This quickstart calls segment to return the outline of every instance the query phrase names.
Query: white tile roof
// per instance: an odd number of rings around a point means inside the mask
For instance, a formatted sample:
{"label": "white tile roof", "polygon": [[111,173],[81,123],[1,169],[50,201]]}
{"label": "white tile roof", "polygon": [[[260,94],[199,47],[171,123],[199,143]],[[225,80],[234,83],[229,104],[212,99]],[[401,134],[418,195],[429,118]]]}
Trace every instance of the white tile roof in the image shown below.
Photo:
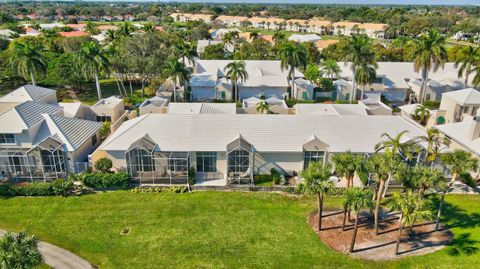
{"label": "white tile roof", "polygon": [[63,107],[65,117],[75,118],[78,117],[78,113],[79,113],[82,107],[87,107],[87,106],[79,102],[74,102],[72,103],[59,103],[59,106]]}
{"label": "white tile roof", "polygon": [[297,104],[293,107],[296,108],[296,113],[299,115],[355,115],[366,116],[368,115],[366,111],[364,106],[360,104]]}
{"label": "white tile roof", "polygon": [[[245,67],[248,74],[248,79],[244,82],[240,81],[238,82],[239,86],[250,87],[287,87],[288,83],[287,79],[288,73],[287,69],[282,70],[280,61],[267,61],[245,60]],[[194,69],[195,71],[190,81],[190,85],[193,87],[212,87],[216,85],[218,79],[225,77],[224,70],[225,66],[232,61],[230,60],[200,60],[196,59],[196,64]],[[297,70],[295,72],[296,77],[303,77],[303,73]]]}
{"label": "white tile roof", "polygon": [[301,152],[305,142],[312,134],[328,145],[331,152],[344,152],[350,150],[354,152],[373,152],[376,144],[384,139],[380,136],[385,132],[395,135],[405,130],[409,130],[408,137],[413,138],[426,133],[398,116],[320,116],[284,115],[252,115],[248,114],[222,115],[209,115],[201,114],[189,115],[167,114],[148,114],[126,122],[101,145],[100,150],[127,150],[132,143],[147,134],[157,143],[161,151],[225,151],[227,145],[240,135],[252,144],[258,152]]}
{"label": "white tile roof", "polygon": [[45,138],[53,136],[58,136],[66,146],[68,151],[74,151],[87,141],[102,127],[102,123],[98,122],[72,118],[62,117],[51,115],[43,114],[44,121],[41,126],[38,132],[33,144],[37,144],[44,140]]}
{"label": "white tile roof", "polygon": [[100,100],[91,107],[96,107],[104,105],[112,108],[119,104],[119,103],[123,102],[123,99],[119,98],[115,96],[110,96],[112,97],[104,98]]}
{"label": "white tile roof", "polygon": [[471,125],[473,124],[474,118],[465,119],[465,120],[461,122],[444,124],[445,125],[438,125],[434,127],[439,130],[439,131],[458,143],[462,145],[478,156],[480,156],[480,138],[473,139],[473,140],[468,137]]}
{"label": "white tile roof", "polygon": [[236,114],[236,103],[170,103],[168,107],[168,113],[175,114]]}
{"label": "white tile roof", "polygon": [[150,105],[158,107],[163,107],[168,105],[169,104],[169,100],[158,96],[156,96],[145,100],[141,103],[140,107],[144,107]]}
{"label": "white tile roof", "polygon": [[54,94],[55,96],[56,91],[52,89],[27,84],[11,92],[0,98],[0,102],[14,102],[19,103],[27,101],[37,101],[44,97],[48,95]]}
{"label": "white tile roof", "polygon": [[443,95],[455,100],[458,104],[463,105],[479,105],[480,103],[480,93],[479,91],[472,88],[468,88],[468,89],[459,90],[446,93],[443,94]]}
{"label": "white tile roof", "polygon": [[0,114],[0,133],[19,133],[23,130],[43,121],[43,117],[42,114],[58,114],[62,115],[63,111],[60,106],[48,104],[32,102],[33,101],[27,101],[16,106]]}
{"label": "white tile roof", "polygon": [[315,42],[321,40],[321,37],[315,34],[303,34],[305,35],[299,34],[293,34],[287,39],[289,40],[301,43],[306,42]]}

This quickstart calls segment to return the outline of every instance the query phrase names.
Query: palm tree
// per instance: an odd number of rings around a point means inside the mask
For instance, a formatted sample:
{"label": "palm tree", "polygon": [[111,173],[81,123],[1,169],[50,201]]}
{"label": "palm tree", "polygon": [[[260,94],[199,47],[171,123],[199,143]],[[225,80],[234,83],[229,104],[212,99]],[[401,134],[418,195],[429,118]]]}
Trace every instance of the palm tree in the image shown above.
{"label": "palm tree", "polygon": [[117,32],[116,31],[112,29],[108,29],[105,33],[105,41],[110,47],[114,46],[118,38]]}
{"label": "palm tree", "polygon": [[152,23],[145,23],[143,26],[142,30],[148,33],[151,33],[155,31],[155,25]]}
{"label": "palm tree", "polygon": [[284,31],[278,30],[273,33],[273,37],[272,38],[275,43],[276,44],[277,44],[286,40],[286,35]]}
{"label": "palm tree", "polygon": [[[164,70],[166,76],[170,78],[173,82],[173,88],[174,102],[177,102],[177,84],[184,84],[186,80],[187,82],[190,75],[190,71],[186,68],[185,67],[182,62],[178,61],[176,58],[170,58],[167,62],[167,64]],[[186,89],[183,90],[186,91]]]}
{"label": "palm tree", "polygon": [[421,142],[425,142],[427,144],[426,153],[426,161],[431,164],[432,167],[439,154],[443,146],[448,146],[450,145],[450,141],[447,137],[442,137],[439,132],[438,129],[433,128],[429,128],[431,129],[428,129],[425,136],[421,136],[417,139]]}
{"label": "palm tree", "polygon": [[416,141],[413,139],[403,142],[401,142],[405,140],[404,137],[409,131],[402,131],[394,137],[387,133],[384,133],[380,136],[387,139],[378,143],[375,147],[376,153],[382,150],[393,159],[397,159],[400,156],[408,160],[412,159],[413,153],[419,150],[419,148]]}
{"label": "palm tree", "polygon": [[222,41],[224,44],[225,45],[229,45],[233,47],[233,53],[235,53],[235,48],[236,42],[239,37],[239,35],[238,31],[232,31],[225,33],[223,37],[222,36]]}
{"label": "palm tree", "polygon": [[98,30],[96,26],[93,22],[89,21],[87,21],[85,29],[86,29],[86,31],[92,35],[94,35],[98,34],[99,31]]}
{"label": "palm tree", "polygon": [[175,44],[175,51],[178,57],[182,59],[182,62],[185,67],[187,59],[189,63],[194,63],[194,59],[197,55],[195,48],[193,45],[182,40]]}
{"label": "palm tree", "polygon": [[224,70],[225,74],[232,84],[232,92],[234,95],[234,99],[236,103],[240,98],[238,87],[238,81],[245,82],[248,78],[248,74],[246,70],[245,62],[243,61],[233,61],[231,62],[225,66]]}
{"label": "palm tree", "polygon": [[478,160],[474,157],[468,152],[461,150],[455,150],[455,151],[442,154],[440,157],[443,163],[447,166],[451,173],[452,177],[446,188],[443,190],[438,210],[437,215],[435,230],[437,231],[439,227],[439,223],[441,215],[441,212],[447,191],[449,190],[458,178],[460,174],[467,172],[476,171],[478,167]]}
{"label": "palm tree", "polygon": [[320,63],[320,74],[330,79],[331,80],[333,80],[333,78],[339,77],[341,73],[341,69],[336,60],[332,59],[326,59]]}
{"label": "palm tree", "polygon": [[386,183],[391,177],[393,173],[398,166],[398,162],[390,156],[385,153],[378,153],[373,155],[368,159],[366,163],[367,171],[375,176],[378,185],[375,196],[376,203],[375,208],[374,217],[375,231],[378,236],[379,222],[379,213],[380,209],[381,201],[386,190]]}
{"label": "palm tree", "polygon": [[365,62],[363,63],[362,63],[358,66],[357,67],[355,75],[355,79],[362,88],[361,93],[360,100],[363,100],[364,92],[367,84],[370,84],[374,82],[376,78],[376,69],[379,66],[375,63],[371,64]]}
{"label": "palm tree", "polygon": [[30,236],[23,232],[16,234],[11,233],[7,231],[0,239],[0,268],[32,268],[38,265],[42,262],[42,258],[37,248],[38,240],[35,236]]}
{"label": "palm tree", "polygon": [[[355,213],[356,217],[355,219],[355,223],[350,247],[349,252],[352,253],[354,249],[358,228],[358,223],[360,216],[360,210],[366,208],[370,209],[375,205],[371,199],[372,193],[370,189],[352,188],[346,191],[345,195],[344,208],[352,209]],[[343,228],[345,224],[345,219],[344,217]]]}
{"label": "palm tree", "polygon": [[285,42],[281,48],[279,54],[281,62],[281,66],[282,70],[289,69],[289,73],[288,74],[290,83],[291,91],[291,99],[296,98],[295,93],[295,68],[301,67],[305,68],[307,61],[307,54],[305,48],[300,44],[292,42]]}
{"label": "palm tree", "polygon": [[435,73],[441,66],[442,68],[448,57],[445,47],[445,38],[438,31],[433,29],[430,29],[419,37],[411,41],[413,46],[414,68],[415,72],[419,72],[421,69],[422,75],[422,82],[419,95],[419,102],[423,103],[424,99],[424,95],[427,87],[429,73],[432,69]]}
{"label": "palm tree", "polygon": [[427,107],[423,105],[418,105],[415,110],[415,117],[419,119],[422,125],[426,125],[428,120],[430,117],[431,113],[428,107]]}
{"label": "palm tree", "polygon": [[249,36],[251,40],[253,40],[258,39],[260,35],[259,32],[260,31],[254,30],[250,32]]}
{"label": "palm tree", "polygon": [[40,46],[32,45],[28,43],[14,42],[13,43],[11,59],[11,64],[15,71],[26,80],[30,77],[31,81],[34,86],[36,85],[35,74],[45,74],[47,67],[46,60],[42,53],[41,54],[42,49]]}
{"label": "palm tree", "polygon": [[303,177],[305,181],[304,186],[306,192],[310,194],[317,194],[318,210],[318,231],[321,231],[322,216],[323,210],[324,194],[326,193],[334,187],[334,183],[329,179],[332,175],[332,168],[330,164],[325,165],[320,162],[310,162],[308,168],[301,172],[302,179]]}
{"label": "palm tree", "polygon": [[109,71],[110,62],[107,56],[108,53],[96,42],[92,41],[82,45],[81,50],[75,54],[76,61],[83,73],[86,78],[91,78],[92,76],[95,80],[97,91],[99,101],[102,97],[99,78],[99,74],[104,71],[107,72]]}
{"label": "palm tree", "polygon": [[475,76],[472,81],[473,87],[478,87],[476,86],[480,85],[480,65],[479,65],[475,67]]}
{"label": "palm tree", "polygon": [[135,26],[131,25],[133,24],[129,22],[124,22],[119,26],[121,27],[117,30],[119,35],[122,36],[126,37],[130,37],[135,30]]}
{"label": "palm tree", "polygon": [[261,113],[263,114],[268,113],[269,109],[269,106],[267,102],[263,100],[262,100],[257,104],[256,111]]}
{"label": "palm tree", "polygon": [[403,227],[412,225],[416,219],[431,219],[431,212],[424,209],[425,207],[424,201],[419,194],[409,191],[406,193],[394,193],[389,200],[388,205],[391,210],[399,211],[400,213],[398,224],[398,231],[399,231],[396,243],[395,251],[395,255],[399,255],[399,247],[401,240],[402,235]]}
{"label": "palm tree", "polygon": [[458,72],[458,77],[465,76],[464,86],[468,88],[468,83],[469,77],[475,67],[480,65],[480,47],[478,46],[474,47],[470,45],[462,48],[457,51],[455,65],[456,69],[460,65]]}
{"label": "palm tree", "polygon": [[356,77],[357,68],[361,65],[375,65],[375,54],[372,48],[372,40],[365,35],[355,35],[352,37],[346,39],[345,46],[342,52],[342,58],[345,62],[346,65],[349,62],[351,62],[352,77],[352,95],[350,98],[351,103],[356,94]]}
{"label": "palm tree", "polygon": [[342,153],[333,155],[332,160],[335,165],[335,170],[338,176],[345,178],[346,182],[346,188],[353,187],[353,179],[356,173],[360,171],[364,166],[364,160],[363,156],[356,154],[352,154],[351,152]]}

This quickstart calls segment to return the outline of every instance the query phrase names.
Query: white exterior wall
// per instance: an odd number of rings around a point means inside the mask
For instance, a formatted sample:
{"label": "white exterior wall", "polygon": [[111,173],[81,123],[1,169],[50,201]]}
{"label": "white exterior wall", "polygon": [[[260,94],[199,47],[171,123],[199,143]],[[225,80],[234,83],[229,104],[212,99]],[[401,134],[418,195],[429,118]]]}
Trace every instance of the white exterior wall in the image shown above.
{"label": "white exterior wall", "polygon": [[37,100],[36,102],[39,102],[49,104],[56,104],[58,103],[57,100],[56,92],[53,93],[48,95],[47,95]]}
{"label": "white exterior wall", "polygon": [[210,100],[217,99],[217,92],[215,88],[213,87],[191,87],[192,99],[196,101],[206,100]]}
{"label": "white exterior wall", "polygon": [[124,109],[124,103],[120,102],[112,108],[108,105],[104,105],[92,106],[91,108],[94,113],[99,116],[110,116],[111,118],[112,123],[116,121],[120,116],[124,114],[125,110]]}
{"label": "white exterior wall", "polygon": [[303,170],[304,152],[286,153],[264,153],[256,152],[254,158],[254,174],[270,174],[270,169],[274,168],[280,171],[284,171],[289,172],[293,171],[298,172]]}
{"label": "white exterior wall", "polygon": [[439,109],[445,111],[445,123],[451,123],[455,122],[455,116],[456,114],[461,115],[461,105],[457,104],[455,100],[450,98],[447,96],[443,95],[441,101]]}
{"label": "white exterior wall", "polygon": [[154,105],[148,104],[150,105],[144,106],[139,107],[139,111],[140,115],[144,115],[150,113],[166,113],[167,109],[167,107],[159,107]]}

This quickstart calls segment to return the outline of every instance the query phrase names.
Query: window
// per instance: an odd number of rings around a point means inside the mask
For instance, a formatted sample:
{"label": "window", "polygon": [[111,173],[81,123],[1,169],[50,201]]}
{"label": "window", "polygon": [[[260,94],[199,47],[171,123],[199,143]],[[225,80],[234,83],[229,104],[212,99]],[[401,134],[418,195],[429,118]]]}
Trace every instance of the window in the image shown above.
{"label": "window", "polygon": [[111,122],[111,117],[109,116],[96,116],[97,123],[98,122]]}
{"label": "window", "polygon": [[304,167],[305,169],[308,168],[310,162],[319,162],[323,163],[324,162],[325,152],[323,151],[305,151],[304,162]]}
{"label": "window", "polygon": [[95,146],[97,143],[97,138],[96,134],[94,135],[93,135],[91,139],[92,145],[93,146]]}
{"label": "window", "polygon": [[0,134],[0,144],[16,144],[15,134]]}
{"label": "window", "polygon": [[248,151],[241,149],[237,149],[239,150],[234,150],[228,154],[228,171],[231,172],[238,173],[242,173],[247,172],[250,166],[250,154]]}
{"label": "window", "polygon": [[217,171],[216,167],[217,157],[217,153],[215,152],[197,152],[196,155],[196,162],[197,172],[215,172]]}

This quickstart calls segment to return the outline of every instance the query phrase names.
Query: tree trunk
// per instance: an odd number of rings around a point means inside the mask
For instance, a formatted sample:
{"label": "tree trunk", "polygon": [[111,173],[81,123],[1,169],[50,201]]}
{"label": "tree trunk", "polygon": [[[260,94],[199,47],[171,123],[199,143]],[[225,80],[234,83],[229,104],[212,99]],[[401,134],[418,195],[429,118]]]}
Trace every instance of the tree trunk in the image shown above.
{"label": "tree trunk", "polygon": [[177,102],[177,88],[176,77],[173,78],[174,90],[174,94],[173,92],[174,96],[174,102]]}
{"label": "tree trunk", "polygon": [[294,70],[295,68],[292,64],[290,72],[291,79],[290,77],[291,81],[291,98],[293,99],[297,99],[297,98],[295,90],[295,72]]}
{"label": "tree trunk", "polygon": [[396,243],[395,251],[395,255],[398,255],[399,251],[399,247],[401,239],[403,226],[402,222],[403,220],[403,215],[401,212],[399,219],[399,232],[398,237]]}
{"label": "tree trunk", "polygon": [[99,100],[102,98],[100,84],[97,71],[95,71],[94,74],[97,91],[98,99]]}
{"label": "tree trunk", "polygon": [[465,80],[464,84],[465,88],[468,88],[468,83],[470,72],[471,71],[467,69],[466,72],[465,76]]}
{"label": "tree trunk", "polygon": [[342,227],[342,231],[345,231],[345,227],[347,215],[347,211],[350,212],[350,209],[347,210],[347,208],[344,208],[343,220]]}
{"label": "tree trunk", "polygon": [[353,75],[352,80],[352,90],[350,100],[350,105],[353,102],[354,96],[356,93],[356,82],[355,78],[356,74],[356,69],[353,65],[352,67],[352,71]]}
{"label": "tree trunk", "polygon": [[141,85],[142,99],[145,95],[145,91],[144,93],[145,86],[145,82],[142,78],[141,83]]}
{"label": "tree trunk", "polygon": [[423,105],[424,97],[426,90],[428,82],[428,70],[425,66],[422,70],[422,82],[420,91],[419,95],[419,99],[418,102]]}
{"label": "tree trunk", "polygon": [[380,204],[384,187],[385,182],[384,180],[380,180],[380,182],[378,190],[376,197],[376,203],[374,217],[375,227],[375,231],[376,235],[378,235],[379,223],[379,214]]}
{"label": "tree trunk", "polygon": [[323,210],[323,194],[321,193],[317,193],[318,203],[318,230],[320,233],[321,229],[321,226]]}
{"label": "tree trunk", "polygon": [[36,83],[33,71],[30,71],[30,74],[33,87],[34,86],[36,86]]}
{"label": "tree trunk", "polygon": [[441,199],[440,201],[436,220],[435,231],[438,231],[440,223],[440,220],[442,209],[447,191],[449,190],[456,180],[458,176],[457,172],[452,175],[452,178],[448,186],[442,193]]}
{"label": "tree trunk", "polygon": [[352,239],[349,252],[351,253],[355,250],[354,249],[357,233],[358,228],[359,212],[356,212],[356,217],[355,222],[354,229],[352,237]]}

